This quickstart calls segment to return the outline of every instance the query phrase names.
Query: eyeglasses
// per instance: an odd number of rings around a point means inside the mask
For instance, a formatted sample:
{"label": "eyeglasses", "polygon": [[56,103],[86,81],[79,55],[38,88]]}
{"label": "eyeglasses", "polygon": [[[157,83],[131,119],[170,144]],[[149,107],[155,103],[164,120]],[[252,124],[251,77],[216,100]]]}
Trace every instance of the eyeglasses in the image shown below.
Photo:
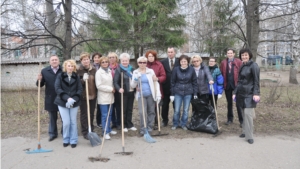
{"label": "eyeglasses", "polygon": [[116,58],[114,57],[107,57],[110,59]]}
{"label": "eyeglasses", "polygon": [[200,62],[199,60],[195,60],[197,61],[193,61],[193,63]]}
{"label": "eyeglasses", "polygon": [[208,61],[211,62],[216,62],[214,61]]}
{"label": "eyeglasses", "polygon": [[147,64],[147,62],[137,62],[140,64]]}
{"label": "eyeglasses", "polygon": [[103,61],[100,63],[108,63],[108,61]]}

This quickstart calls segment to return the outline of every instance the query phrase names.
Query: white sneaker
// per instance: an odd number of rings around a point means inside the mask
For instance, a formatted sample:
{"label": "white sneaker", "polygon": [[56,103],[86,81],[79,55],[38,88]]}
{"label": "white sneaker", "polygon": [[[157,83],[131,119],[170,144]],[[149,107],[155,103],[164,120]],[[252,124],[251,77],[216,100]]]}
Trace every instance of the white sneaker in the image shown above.
{"label": "white sneaker", "polygon": [[138,129],[134,127],[132,127],[127,130],[137,131],[136,130]]}
{"label": "white sneaker", "polygon": [[128,132],[128,129],[126,128],[123,129],[124,132]]}
{"label": "white sneaker", "polygon": [[111,139],[110,138],[109,134],[105,134],[104,138],[107,140]]}
{"label": "white sneaker", "polygon": [[114,135],[118,133],[116,131],[112,131],[111,130],[110,134]]}

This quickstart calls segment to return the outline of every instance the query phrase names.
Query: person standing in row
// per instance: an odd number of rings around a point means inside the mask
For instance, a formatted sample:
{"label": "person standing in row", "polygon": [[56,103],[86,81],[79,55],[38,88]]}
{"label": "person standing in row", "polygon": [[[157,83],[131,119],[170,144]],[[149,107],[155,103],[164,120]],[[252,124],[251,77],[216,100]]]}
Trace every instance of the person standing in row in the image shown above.
{"label": "person standing in row", "polygon": [[76,73],[76,64],[75,60],[66,60],[63,65],[63,72],[58,75],[55,82],[55,91],[57,95],[54,102],[58,107],[63,123],[63,147],[67,147],[70,143],[72,148],[76,148],[78,140],[77,121],[77,114],[78,108],[81,103],[81,97],[83,88],[79,77]]}
{"label": "person standing in row", "polygon": [[[153,130],[155,118],[155,101],[160,102],[161,98],[161,95],[159,87],[159,83],[157,82],[157,78],[153,70],[146,67],[147,63],[147,58],[145,57],[139,57],[137,60],[139,68],[133,71],[133,77],[131,81],[131,87],[135,89],[138,85],[139,91],[137,91],[136,97],[138,101],[138,106],[140,118],[140,134],[143,135],[145,134],[145,130],[152,132]],[[146,123],[147,124],[144,124],[143,109],[144,108]],[[158,88],[154,89],[154,85],[158,86],[156,87]],[[141,85],[143,86],[140,86],[140,80],[141,81]],[[143,127],[146,126],[146,128]],[[143,98],[143,103],[142,101]]]}
{"label": "person standing in row", "polygon": [[[84,53],[81,53],[80,58],[81,63],[78,69],[77,68],[77,73],[80,78],[83,88],[82,94],[81,97],[82,103],[80,106],[80,116],[81,130],[83,137],[87,140],[89,140],[87,135],[89,131],[88,130],[89,126],[88,125],[88,117],[87,112],[88,114],[87,105],[87,101],[86,103],[87,97],[86,92],[86,88],[88,88],[89,100],[89,105],[91,130],[93,131],[94,129],[93,121],[94,119],[94,114],[97,98],[95,79],[96,70],[92,65],[90,62],[90,54],[86,52],[82,52]],[[88,82],[88,86],[86,86],[86,81]]]}
{"label": "person standing in row", "polygon": [[[145,55],[148,60],[147,64],[147,68],[149,68],[153,70],[156,76],[154,80],[158,82],[160,86],[160,92],[162,96],[163,99],[164,95],[163,97],[162,82],[163,84],[166,80],[166,74],[163,65],[157,59],[157,52],[153,50],[148,50]],[[157,119],[157,108],[156,108],[155,109],[155,125],[157,125],[158,124]],[[159,105],[163,104],[160,101]],[[156,106],[155,104],[155,108]],[[154,129],[156,129],[155,127]]]}
{"label": "person standing in row", "polygon": [[[216,63],[216,59],[214,57],[210,57],[209,60],[209,70],[212,76],[214,82],[213,87],[214,92],[215,93],[212,93],[212,89],[210,87],[212,85],[208,84],[210,91],[209,92],[209,104],[216,109],[217,107],[217,100],[221,98],[222,97],[224,81],[223,77],[220,70],[217,65]],[[213,98],[212,94],[215,94],[214,95],[216,107],[214,107]]]}
{"label": "person standing in row", "polygon": [[197,77],[198,90],[197,97],[198,98],[202,100],[206,103],[208,103],[209,86],[208,88],[207,83],[208,82],[210,83],[208,84],[213,84],[214,82],[207,66],[202,62],[202,58],[198,55],[196,55],[191,57],[191,64],[192,64]]}
{"label": "person standing in row", "polygon": [[[121,106],[119,94],[120,93],[116,92],[114,94],[114,99],[115,101],[113,105],[112,114],[112,125],[111,129],[116,128],[119,130],[121,129]],[[111,72],[113,79],[117,68],[119,67],[118,61],[118,56],[117,54],[113,52],[109,52],[108,55],[109,63],[109,67],[111,71]]]}
{"label": "person standing in row", "polygon": [[[233,113],[233,107],[232,94],[237,84],[238,76],[238,72],[242,64],[241,60],[237,58],[234,58],[235,54],[235,51],[232,49],[227,49],[227,58],[222,61],[220,67],[220,69],[224,79],[224,86],[227,103],[227,120],[226,125],[230,125],[233,121],[234,114]],[[236,105],[238,116],[241,128],[243,121],[242,113],[242,109]]]}
{"label": "person standing in row", "polygon": [[[110,125],[113,107],[115,90],[113,84],[113,78],[111,72],[109,68],[109,61],[108,57],[103,56],[100,60],[101,66],[99,70],[97,71],[96,76],[96,84],[98,91],[98,106],[100,107],[102,115],[101,120],[102,118],[102,135],[103,133],[105,139],[110,139],[110,135],[108,134],[113,134],[113,135],[117,134],[117,132],[111,130],[111,126]],[[104,133],[105,127],[106,129],[106,133]],[[110,105],[111,107],[109,112],[109,109]],[[107,119],[108,116],[108,121]]]}
{"label": "person standing in row", "polygon": [[[96,71],[97,72],[100,67],[100,59],[102,56],[103,55],[97,52],[92,55],[93,65],[95,67]],[[101,121],[101,111],[97,103],[96,104],[96,111],[97,109],[96,116],[96,127],[102,128]]]}
{"label": "person standing in row", "polygon": [[[115,74],[113,80],[114,86],[116,91],[118,91],[118,97],[121,98],[121,93],[123,93],[123,99],[121,102],[123,101],[124,125],[124,132],[128,132],[128,130],[136,131],[137,130],[134,126],[132,122],[132,117],[134,98],[134,92],[135,92],[133,88],[131,88],[130,84],[132,77],[132,66],[129,64],[130,60],[130,55],[127,53],[122,53],[120,56],[120,63],[119,67],[115,70]],[[123,86],[121,86],[122,76],[123,73]]]}
{"label": "person standing in row", "polygon": [[[196,100],[198,91],[197,78],[195,71],[191,66],[189,66],[190,59],[189,57],[185,55],[181,55],[179,59],[180,65],[180,66],[175,67],[172,73],[171,82],[171,93],[170,100],[175,102],[175,110],[173,118],[173,125],[171,129],[174,130],[180,125],[182,129],[187,130],[187,129],[186,125],[188,121],[188,117],[189,107],[192,96],[193,94]],[[180,117],[181,113],[180,113],[182,102],[183,104],[183,112],[180,121]]]}
{"label": "person standing in row", "polygon": [[43,87],[45,84],[45,103],[44,101],[45,110],[47,110],[49,115],[49,128],[48,126],[49,141],[53,141],[58,135],[57,123],[58,113],[58,108],[54,103],[56,96],[54,84],[58,74],[62,73],[62,69],[60,65],[59,59],[57,55],[51,55],[49,60],[50,66],[44,68],[38,76],[36,84],[38,87],[38,80],[40,80],[40,87]]}
{"label": "person standing in row", "polygon": [[[179,66],[179,62],[177,58],[175,58],[176,54],[174,47],[168,47],[167,52],[168,58],[163,59],[161,62],[163,66],[166,73],[166,80],[163,84],[162,82],[162,87],[164,96],[163,98],[162,113],[162,117],[163,121],[162,126],[168,126],[168,124],[169,118],[168,120],[169,112],[169,106],[171,93],[170,88],[171,90],[171,80],[172,72],[175,67]],[[174,106],[174,102],[173,105],[173,107],[175,110]]]}
{"label": "person standing in row", "polygon": [[247,49],[241,49],[239,55],[239,56],[243,63],[239,71],[238,82],[236,87],[233,93],[232,99],[237,101],[236,102],[237,106],[241,107],[242,109],[242,113],[244,121],[242,127],[242,134],[239,136],[242,138],[246,138],[249,144],[253,144],[254,143],[253,134],[253,125],[254,107],[255,109],[257,104],[260,100],[260,72],[259,67],[256,63],[252,61],[253,54],[250,50],[250,49],[245,48]]}

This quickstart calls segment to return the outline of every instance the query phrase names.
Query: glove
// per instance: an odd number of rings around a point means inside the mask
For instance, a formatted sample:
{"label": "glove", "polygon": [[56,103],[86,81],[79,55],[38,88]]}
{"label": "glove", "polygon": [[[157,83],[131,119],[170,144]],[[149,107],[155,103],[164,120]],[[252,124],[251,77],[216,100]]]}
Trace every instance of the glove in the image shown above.
{"label": "glove", "polygon": [[73,100],[75,99],[69,98],[67,104],[66,102],[66,107],[69,108],[73,107],[73,104],[77,101]]}
{"label": "glove", "polygon": [[222,98],[222,94],[218,94],[218,99]]}
{"label": "glove", "polygon": [[172,102],[174,101],[174,96],[170,96],[171,103]]}
{"label": "glove", "polygon": [[236,101],[236,95],[233,95],[232,98],[235,103]]}
{"label": "glove", "polygon": [[156,100],[156,102],[160,103],[159,102],[161,101],[161,97],[157,97]]}
{"label": "glove", "polygon": [[135,72],[134,76],[134,80],[137,81],[139,81],[137,80],[141,77],[141,73],[139,72]]}
{"label": "glove", "polygon": [[84,73],[83,78],[84,82],[85,81],[89,79],[89,77],[88,73]]}
{"label": "glove", "polygon": [[199,98],[195,95],[194,98],[195,99]]}
{"label": "glove", "polygon": [[66,104],[66,108],[71,108],[70,102],[67,102]]}

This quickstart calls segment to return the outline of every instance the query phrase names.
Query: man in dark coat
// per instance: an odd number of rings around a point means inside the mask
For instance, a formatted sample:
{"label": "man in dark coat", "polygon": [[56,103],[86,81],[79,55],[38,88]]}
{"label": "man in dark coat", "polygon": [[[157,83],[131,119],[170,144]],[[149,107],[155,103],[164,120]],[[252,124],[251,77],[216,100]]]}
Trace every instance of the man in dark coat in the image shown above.
{"label": "man in dark coat", "polygon": [[[171,91],[170,92],[171,86],[171,79],[172,71],[174,67],[179,66],[179,63],[178,58],[175,58],[176,52],[174,48],[175,47],[169,47],[167,50],[168,58],[163,59],[161,62],[163,66],[166,73],[166,80],[163,84],[162,82],[162,87],[164,95],[163,100],[162,98],[163,103],[162,108],[162,115],[163,121],[162,125],[165,126],[169,125],[168,124],[168,116],[170,99]],[[174,102],[173,104],[173,109],[174,107]]]}
{"label": "man in dark coat", "polygon": [[56,97],[56,94],[54,85],[57,75],[62,72],[58,56],[54,55],[52,55],[49,60],[50,66],[44,68],[38,76],[36,84],[38,87],[38,80],[41,80],[40,85],[41,87],[46,86],[45,93],[45,101],[44,105],[49,114],[49,126],[48,130],[49,136],[49,141],[53,141],[57,137],[58,133],[57,130],[58,106],[54,104],[54,101]]}
{"label": "man in dark coat", "polygon": [[[232,106],[233,104],[232,98],[233,92],[236,87],[238,79],[238,76],[239,70],[242,64],[242,61],[239,59],[238,58],[234,58],[235,54],[235,53],[233,49],[228,49],[227,52],[227,58],[222,61],[220,67],[220,69],[224,79],[224,87],[227,103],[227,120],[226,125],[230,125],[233,121],[233,116],[234,118]],[[243,120],[242,113],[242,108],[237,105],[236,105],[238,116],[240,124],[240,127],[242,127]]]}

